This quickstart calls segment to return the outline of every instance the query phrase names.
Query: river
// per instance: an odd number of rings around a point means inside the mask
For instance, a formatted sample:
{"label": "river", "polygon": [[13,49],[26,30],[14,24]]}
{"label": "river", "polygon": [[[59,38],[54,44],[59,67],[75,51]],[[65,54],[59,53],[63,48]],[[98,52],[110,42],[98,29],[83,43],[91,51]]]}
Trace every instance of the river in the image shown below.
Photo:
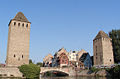
{"label": "river", "polygon": [[[39,79],[114,79],[112,78],[102,77],[44,77],[42,78]],[[115,79],[120,79],[118,78],[113,78]]]}
{"label": "river", "polygon": [[[120,79],[120,78],[113,78],[101,77],[43,77],[39,79]],[[21,79],[19,78],[0,78],[1,79]]]}

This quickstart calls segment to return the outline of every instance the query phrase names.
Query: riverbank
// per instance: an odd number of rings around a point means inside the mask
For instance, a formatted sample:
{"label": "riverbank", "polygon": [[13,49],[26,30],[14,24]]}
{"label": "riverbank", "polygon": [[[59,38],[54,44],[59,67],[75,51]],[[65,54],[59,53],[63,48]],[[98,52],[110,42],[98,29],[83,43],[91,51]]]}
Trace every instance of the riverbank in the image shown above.
{"label": "riverbank", "polygon": [[95,76],[106,77],[111,75],[105,70],[100,70],[96,72],[92,72],[91,70],[81,70],[83,71],[78,71],[76,75],[77,76]]}
{"label": "riverbank", "polygon": [[89,70],[76,71],[76,73],[77,71],[76,76],[94,76],[107,77],[115,77],[120,78],[120,65],[116,65],[115,67],[111,68],[105,68],[101,69],[99,68],[94,68],[94,67]]}

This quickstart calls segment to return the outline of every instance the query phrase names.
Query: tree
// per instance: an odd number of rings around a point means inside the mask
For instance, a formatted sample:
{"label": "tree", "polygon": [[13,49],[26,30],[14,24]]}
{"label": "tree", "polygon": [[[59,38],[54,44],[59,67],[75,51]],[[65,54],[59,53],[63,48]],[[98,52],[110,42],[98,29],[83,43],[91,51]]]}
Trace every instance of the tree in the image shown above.
{"label": "tree", "polygon": [[119,63],[120,61],[120,30],[111,30],[113,31],[109,32],[109,36],[112,40],[112,44],[113,48],[114,59],[115,63]]}
{"label": "tree", "polygon": [[29,59],[29,64],[33,63],[32,60],[33,59]]}
{"label": "tree", "polygon": [[112,79],[116,78],[115,77],[120,78],[120,65],[116,65],[116,66],[110,69],[108,69],[106,70],[110,73],[111,77],[113,77]]}
{"label": "tree", "polygon": [[39,62],[38,61],[36,65],[37,65],[41,67],[43,67],[43,63]]}
{"label": "tree", "polygon": [[37,66],[37,65],[30,63],[32,64],[27,65],[23,65],[19,67],[20,72],[22,72],[25,77],[29,79],[32,79],[39,78],[40,71],[40,67]]}

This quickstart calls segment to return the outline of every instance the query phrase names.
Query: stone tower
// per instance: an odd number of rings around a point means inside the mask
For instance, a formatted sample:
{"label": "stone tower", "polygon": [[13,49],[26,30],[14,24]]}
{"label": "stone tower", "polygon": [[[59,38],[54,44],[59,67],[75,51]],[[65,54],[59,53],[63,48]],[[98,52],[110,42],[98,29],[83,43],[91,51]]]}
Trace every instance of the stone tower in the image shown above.
{"label": "stone tower", "polygon": [[18,12],[14,18],[9,22],[9,26],[8,41],[7,50],[6,65],[9,66],[19,66],[24,64],[28,64],[29,62],[29,48],[30,32],[30,24],[31,24],[27,19],[22,12]]}
{"label": "stone tower", "polygon": [[94,66],[103,65],[104,66],[108,66],[114,64],[113,52],[112,47],[111,38],[109,38],[107,34],[105,32],[101,31],[97,34],[97,35],[93,41],[93,45],[94,59]]}

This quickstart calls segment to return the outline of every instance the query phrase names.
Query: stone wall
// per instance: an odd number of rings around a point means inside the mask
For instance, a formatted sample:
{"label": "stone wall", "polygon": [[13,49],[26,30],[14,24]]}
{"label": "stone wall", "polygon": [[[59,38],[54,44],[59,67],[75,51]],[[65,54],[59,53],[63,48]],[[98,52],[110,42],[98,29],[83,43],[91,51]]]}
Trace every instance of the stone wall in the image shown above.
{"label": "stone wall", "polygon": [[114,63],[113,50],[111,40],[107,35],[105,32],[102,31],[101,30],[93,41],[93,45],[94,59],[94,66],[102,65],[107,66],[115,64]]}
{"label": "stone wall", "polygon": [[0,76],[5,77],[22,77],[23,75],[19,70],[19,69],[15,67],[14,68],[10,67],[9,68],[7,67],[3,67],[5,68],[0,68]]}
{"label": "stone wall", "polygon": [[29,47],[30,33],[30,23],[19,21],[15,20],[11,20],[9,26],[8,41],[7,52],[6,65],[9,66],[20,66],[24,64],[28,64],[29,62]]}
{"label": "stone wall", "polygon": [[103,64],[106,65],[110,65],[114,64],[114,60],[113,53],[112,48],[113,50],[112,45],[112,44],[111,40],[107,39],[104,38],[102,42],[103,52]]}
{"label": "stone wall", "polygon": [[103,63],[103,54],[102,43],[102,39],[98,39],[93,41],[93,45],[94,57],[94,65],[102,65]]}

